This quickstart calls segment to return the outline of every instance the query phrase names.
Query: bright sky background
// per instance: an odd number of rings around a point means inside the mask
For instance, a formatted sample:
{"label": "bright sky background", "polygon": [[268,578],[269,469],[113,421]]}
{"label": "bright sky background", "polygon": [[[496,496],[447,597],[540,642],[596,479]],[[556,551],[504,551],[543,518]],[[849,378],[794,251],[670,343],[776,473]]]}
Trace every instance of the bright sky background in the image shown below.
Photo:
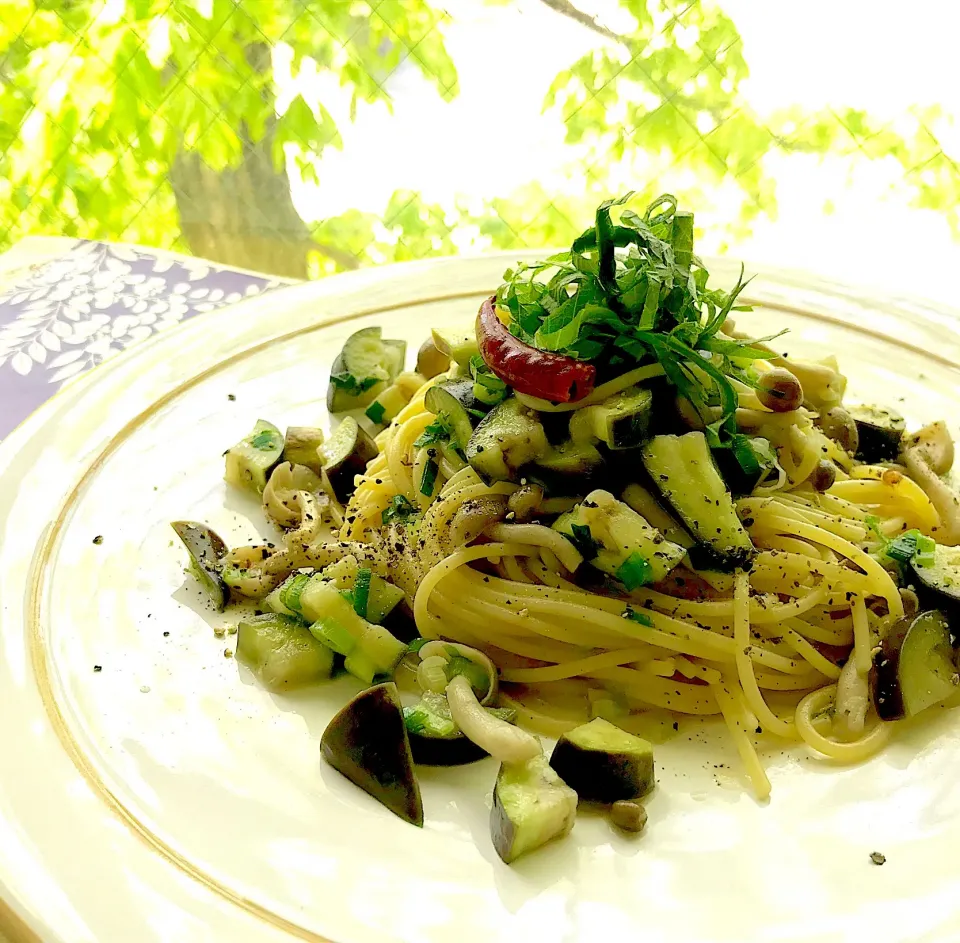
{"label": "bright sky background", "polygon": [[[392,116],[383,105],[361,110],[356,124],[350,125],[344,103],[337,117],[345,139],[343,151],[327,150],[319,169],[320,186],[298,186],[294,196],[306,219],[322,219],[353,207],[379,213],[396,188],[418,190],[430,201],[448,203],[457,194],[479,198],[503,195],[533,179],[550,189],[565,187],[563,129],[558,118],[541,115],[542,99],[554,75],[596,44],[597,37],[534,0],[523,0],[511,7],[488,7],[475,0],[450,0],[447,47],[459,69],[461,94],[448,105],[413,69],[401,68],[387,85],[395,103]],[[960,83],[956,81],[957,38],[960,33],[960,4],[930,0],[909,3],[887,0],[724,0],[723,6],[739,28],[752,76],[740,89],[758,114],[795,103],[813,110],[828,105],[859,106],[880,117],[903,121],[910,105],[938,102],[960,116]],[[899,291],[925,294],[952,305],[954,276],[960,253],[945,221],[935,212],[911,208],[897,162],[776,155],[767,167],[778,177],[779,219],[775,222],[758,221],[753,236],[728,251],[749,261],[812,270],[825,275]],[[960,161],[960,127],[939,128],[950,156]],[[580,8],[609,15],[615,3],[578,1]],[[328,104],[340,94],[333,84],[316,88]],[[723,213],[723,194],[718,194],[718,212]]]}

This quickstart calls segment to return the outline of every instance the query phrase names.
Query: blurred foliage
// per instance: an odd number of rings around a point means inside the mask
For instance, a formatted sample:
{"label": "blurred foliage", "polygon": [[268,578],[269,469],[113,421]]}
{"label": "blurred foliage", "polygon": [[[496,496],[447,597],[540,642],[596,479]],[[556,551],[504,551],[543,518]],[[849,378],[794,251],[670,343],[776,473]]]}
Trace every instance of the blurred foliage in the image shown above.
{"label": "blurred foliage", "polygon": [[537,0],[596,36],[594,48],[555,77],[543,107],[562,116],[571,156],[571,193],[555,194],[534,183],[475,207],[460,199],[449,206],[428,205],[417,193],[398,191],[378,214],[351,211],[309,227],[299,218],[290,196],[289,173],[317,183],[317,157],[341,144],[341,129],[323,99],[286,94],[278,76],[277,43],[289,50],[288,78],[328,73],[349,96],[349,121],[367,104],[392,105],[385,85],[401,63],[410,62],[445,100],[458,94],[457,70],[444,44],[445,11],[430,0],[172,0],[0,0],[0,249],[30,232],[115,239],[197,252],[222,262],[297,276],[316,276],[366,263],[409,259],[473,248],[514,248],[567,242],[601,196],[640,180],[659,190],[663,179],[684,179],[687,200],[705,199],[710,187],[735,180],[741,205],[733,235],[746,233],[757,215],[776,216],[776,186],[763,161],[770,152],[832,154],[854,151],[867,158],[892,158],[901,163],[918,205],[943,210],[957,230],[960,178],[931,130],[942,116],[933,108],[917,113],[907,138],[853,108],[810,115],[790,108],[758,120],[739,93],[749,71],[736,26],[717,4],[703,0],[673,7],[665,0],[619,0],[619,12],[634,28],[615,31],[568,0]]}

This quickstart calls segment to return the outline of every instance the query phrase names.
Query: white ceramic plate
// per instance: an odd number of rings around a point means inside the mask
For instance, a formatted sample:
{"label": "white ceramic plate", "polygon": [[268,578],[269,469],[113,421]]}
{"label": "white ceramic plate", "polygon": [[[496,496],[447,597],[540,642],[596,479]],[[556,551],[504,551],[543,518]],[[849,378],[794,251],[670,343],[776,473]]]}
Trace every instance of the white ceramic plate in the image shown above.
{"label": "white ceramic plate", "polygon": [[[686,731],[658,750],[659,786],[649,805],[649,831],[635,841],[614,834],[599,817],[581,817],[571,837],[507,868],[494,855],[486,827],[494,762],[421,774],[427,822],[421,831],[400,821],[321,762],[317,745],[325,723],[355,688],[348,679],[293,697],[268,695],[224,651],[233,645],[212,632],[228,620],[203,608],[166,522],[185,517],[204,519],[232,541],[246,540],[263,527],[257,506],[224,490],[221,453],[263,415],[282,425],[328,423],[323,404],[329,366],[347,334],[372,322],[417,347],[431,325],[470,319],[511,258],[491,257],[366,271],[295,288],[206,315],[111,362],[59,394],[0,446],[0,870],[1,924],[12,942],[40,939],[60,943],[331,940],[337,943],[644,940],[656,941],[943,940],[956,938],[960,917],[953,862],[960,843],[960,718],[943,714],[902,735],[882,756],[860,768],[842,769],[800,750],[767,753],[774,798],[760,806],[745,792],[733,752],[713,728]],[[955,425],[960,389],[960,341],[953,315],[769,273],[748,288],[761,306],[742,320],[762,332],[791,327],[790,349],[799,353],[836,352],[851,378],[851,395],[899,405],[915,422],[945,416]],[[870,863],[872,850],[888,856],[883,868]]]}

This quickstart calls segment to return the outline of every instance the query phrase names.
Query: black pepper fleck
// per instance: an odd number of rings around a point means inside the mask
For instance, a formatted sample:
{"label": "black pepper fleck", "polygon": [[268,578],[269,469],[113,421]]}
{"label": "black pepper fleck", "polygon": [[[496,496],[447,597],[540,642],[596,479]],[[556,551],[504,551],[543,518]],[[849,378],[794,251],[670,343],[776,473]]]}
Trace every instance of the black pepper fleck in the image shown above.
{"label": "black pepper fleck", "polygon": [[874,864],[878,866],[882,866],[886,861],[886,857],[882,853],[874,851],[870,853],[870,859]]}
{"label": "black pepper fleck", "polygon": [[93,538],[92,543],[98,546],[103,543],[104,539],[102,535],[98,535]]}
{"label": "black pepper fleck", "polygon": [[94,665],[92,670],[96,673],[98,673],[102,671],[102,666],[100,665]]}
{"label": "black pepper fleck", "polygon": [[232,401],[236,401],[236,395],[232,393],[228,393],[230,394],[227,394],[227,399],[232,402]]}

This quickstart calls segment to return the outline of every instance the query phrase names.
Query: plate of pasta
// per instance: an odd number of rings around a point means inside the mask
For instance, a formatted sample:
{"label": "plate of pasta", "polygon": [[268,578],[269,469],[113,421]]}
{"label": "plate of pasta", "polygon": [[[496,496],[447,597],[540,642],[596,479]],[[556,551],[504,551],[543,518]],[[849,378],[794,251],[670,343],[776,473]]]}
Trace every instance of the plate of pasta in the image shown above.
{"label": "plate of pasta", "polygon": [[759,271],[695,255],[693,214],[667,194],[646,207],[609,199],[568,249],[398,265],[288,289],[188,323],[67,387],[0,446],[0,617],[8,747],[18,764],[1,774],[0,924],[11,940],[168,939],[308,940],[595,939],[600,931],[663,940],[858,939],[882,929],[885,940],[946,940],[958,917],[945,860],[959,837],[954,786],[960,760],[960,500],[951,482],[960,382],[960,343],[952,314],[788,273]]}

